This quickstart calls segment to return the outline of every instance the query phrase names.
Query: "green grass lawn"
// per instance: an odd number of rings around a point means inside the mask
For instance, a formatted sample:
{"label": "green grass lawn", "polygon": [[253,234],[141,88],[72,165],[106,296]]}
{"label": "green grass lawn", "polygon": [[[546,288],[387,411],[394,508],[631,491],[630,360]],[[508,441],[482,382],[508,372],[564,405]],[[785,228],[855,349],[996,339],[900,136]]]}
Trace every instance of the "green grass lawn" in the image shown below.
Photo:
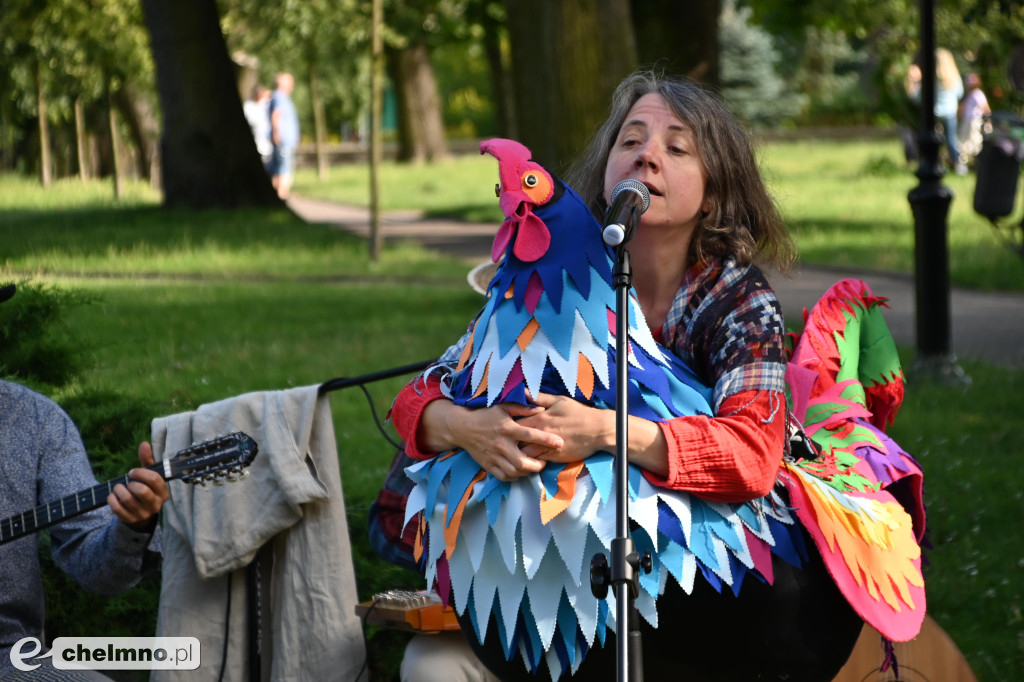
{"label": "green grass lawn", "polygon": [[[312,385],[340,376],[357,376],[434,357],[459,335],[482,301],[465,285],[465,265],[412,246],[388,246],[377,264],[369,264],[365,242],[325,227],[308,226],[285,211],[166,211],[157,207],[158,196],[143,185],[129,185],[129,201],[113,203],[109,183],[62,182],[46,193],[30,180],[0,175],[0,280],[25,280],[81,290],[96,295],[96,302],[74,308],[67,316],[68,333],[89,352],[86,369],[74,383],[53,392],[61,402],[113,393],[144,404],[152,413],[140,419],[132,439],[145,438],[150,419],[249,391]],[[1024,371],[967,363],[970,387],[909,383],[905,404],[890,434],[925,466],[931,543],[927,571],[929,611],[960,647],[982,681],[1024,678],[1023,534],[1020,529],[1024,476],[1015,462],[1022,454]],[[899,162],[897,142],[821,144],[771,143],[762,152],[768,178],[807,261],[906,270],[912,267],[912,220],[906,194],[917,181]],[[365,537],[365,513],[386,472],[393,450],[378,431],[362,391],[351,387],[330,395],[356,560],[357,583],[363,599],[388,586],[415,586],[415,577],[374,558]],[[417,209],[497,223],[493,159],[473,156],[421,168],[388,167],[384,198],[388,209]],[[951,262],[956,282],[982,288],[1024,290],[1022,261],[997,243],[989,226],[969,210],[974,176],[945,178],[957,195],[950,217]],[[296,185],[297,193],[366,205],[366,168],[336,167],[326,183],[303,171]],[[403,636],[374,629],[375,679],[388,679]],[[404,379],[396,378],[368,386],[379,414],[385,412]],[[900,349],[905,366],[912,364],[913,349]],[[122,466],[130,466],[134,453],[126,450]]]}

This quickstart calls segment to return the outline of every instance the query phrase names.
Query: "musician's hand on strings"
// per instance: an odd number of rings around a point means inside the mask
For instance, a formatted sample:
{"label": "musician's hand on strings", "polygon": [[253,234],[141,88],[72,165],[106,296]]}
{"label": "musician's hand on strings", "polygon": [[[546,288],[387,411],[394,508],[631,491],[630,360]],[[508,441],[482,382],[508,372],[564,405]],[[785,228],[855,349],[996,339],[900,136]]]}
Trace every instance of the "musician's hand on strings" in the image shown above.
{"label": "musician's hand on strings", "polygon": [[464,448],[483,469],[500,480],[510,481],[542,470],[547,463],[531,457],[520,449],[520,444],[531,445],[544,449],[559,449],[564,443],[559,436],[523,425],[521,419],[541,412],[542,408],[510,403],[502,403],[488,408],[468,409],[446,400],[438,400],[430,403],[423,412],[422,423],[429,426],[426,430],[421,427],[421,434],[425,431],[434,435],[430,442],[420,442],[432,451],[440,452],[457,447]]}
{"label": "musician's hand on strings", "polygon": [[[107,499],[107,503],[122,522],[140,532],[148,531],[154,526],[156,518],[163,504],[170,497],[166,481],[160,474],[145,468],[134,468],[129,473],[129,481],[127,485],[117,484]],[[144,442],[139,445],[138,454],[140,464],[145,467],[155,464],[150,443]]]}

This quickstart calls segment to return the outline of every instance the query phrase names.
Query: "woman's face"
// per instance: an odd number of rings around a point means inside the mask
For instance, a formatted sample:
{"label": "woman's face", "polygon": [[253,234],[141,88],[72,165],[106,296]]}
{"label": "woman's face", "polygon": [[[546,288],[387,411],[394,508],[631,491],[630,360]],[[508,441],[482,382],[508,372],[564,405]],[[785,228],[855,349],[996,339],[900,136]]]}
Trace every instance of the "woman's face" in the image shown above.
{"label": "woman's face", "polygon": [[651,197],[649,208],[641,217],[640,225],[650,227],[681,227],[692,229],[696,224],[701,210],[707,210],[704,204],[705,179],[694,135],[675,115],[660,94],[647,94],[637,100],[626,117],[608,157],[605,173],[604,198],[609,204],[612,188],[622,180],[632,178],[641,182],[649,189]]}

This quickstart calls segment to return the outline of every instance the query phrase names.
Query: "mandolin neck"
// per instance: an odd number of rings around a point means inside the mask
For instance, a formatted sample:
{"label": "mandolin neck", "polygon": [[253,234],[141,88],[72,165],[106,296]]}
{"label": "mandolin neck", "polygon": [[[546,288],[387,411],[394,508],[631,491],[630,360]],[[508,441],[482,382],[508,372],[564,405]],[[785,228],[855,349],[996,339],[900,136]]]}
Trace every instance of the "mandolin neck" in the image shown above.
{"label": "mandolin neck", "polygon": [[[111,480],[15,515],[0,521],[0,545],[46,528],[65,520],[79,515],[105,505],[108,497],[118,484],[127,485],[130,477],[126,474]],[[164,474],[164,468],[160,463],[145,468]]]}

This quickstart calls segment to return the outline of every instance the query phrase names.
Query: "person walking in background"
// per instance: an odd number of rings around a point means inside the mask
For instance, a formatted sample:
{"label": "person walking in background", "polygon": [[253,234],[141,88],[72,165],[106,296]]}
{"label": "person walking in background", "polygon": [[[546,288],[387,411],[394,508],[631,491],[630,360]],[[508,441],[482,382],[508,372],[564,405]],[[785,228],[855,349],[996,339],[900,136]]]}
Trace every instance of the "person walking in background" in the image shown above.
{"label": "person walking in background", "polygon": [[[952,53],[946,48],[937,48],[935,52],[935,88],[934,113],[938,123],[943,127],[950,163],[958,174],[966,174],[966,166],[960,161],[960,147],[957,130],[959,102],[964,93],[963,83]],[[920,66],[915,63],[909,67],[906,86],[908,94],[916,103],[920,101],[922,76]]]}
{"label": "person walking in background", "polygon": [[970,73],[964,79],[966,93],[960,104],[959,113],[959,138],[961,142],[961,162],[965,165],[972,162],[982,150],[984,117],[991,114],[991,108],[981,87],[980,77],[974,73]]}
{"label": "person walking in background", "polygon": [[269,105],[270,93],[268,89],[261,84],[255,84],[252,90],[251,97],[243,103],[243,110],[252,132],[257,150],[265,167],[269,165],[273,149],[271,138],[271,127],[269,115]]}
{"label": "person walking in background", "polygon": [[276,78],[276,88],[270,99],[268,107],[272,146],[270,169],[273,185],[281,199],[289,198],[294,168],[294,158],[300,135],[298,117],[291,96],[294,86],[294,79],[290,73],[279,73]]}

